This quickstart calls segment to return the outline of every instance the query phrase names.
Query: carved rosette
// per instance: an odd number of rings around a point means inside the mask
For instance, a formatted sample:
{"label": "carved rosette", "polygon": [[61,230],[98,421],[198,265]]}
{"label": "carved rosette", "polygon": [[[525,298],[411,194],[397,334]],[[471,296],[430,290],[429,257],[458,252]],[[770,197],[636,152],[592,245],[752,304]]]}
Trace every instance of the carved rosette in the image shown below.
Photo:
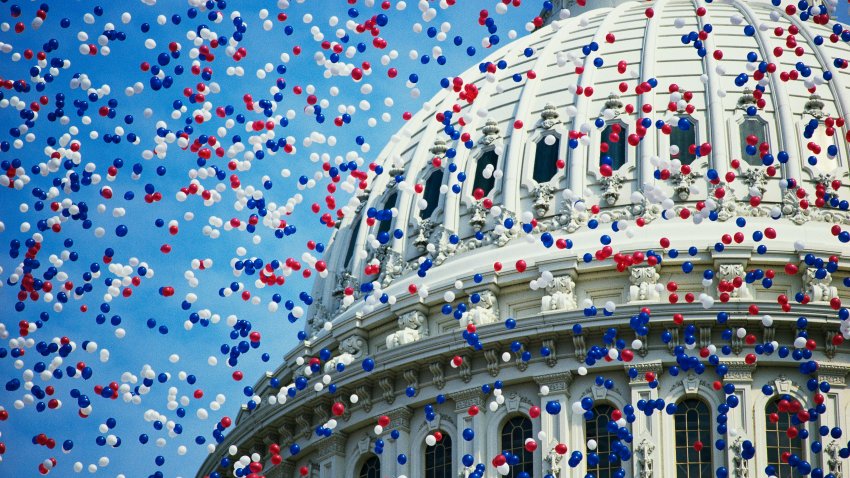
{"label": "carved rosette", "polygon": [[551,184],[545,183],[536,186],[532,192],[533,198],[534,198],[532,206],[538,218],[546,215],[551,207],[551,202],[555,195],[557,188]]}
{"label": "carved rosette", "polygon": [[619,200],[620,192],[625,181],[623,177],[617,174],[613,174],[612,176],[603,176],[599,178],[599,183],[602,189],[601,196],[602,202],[606,203],[607,205],[612,206]]}

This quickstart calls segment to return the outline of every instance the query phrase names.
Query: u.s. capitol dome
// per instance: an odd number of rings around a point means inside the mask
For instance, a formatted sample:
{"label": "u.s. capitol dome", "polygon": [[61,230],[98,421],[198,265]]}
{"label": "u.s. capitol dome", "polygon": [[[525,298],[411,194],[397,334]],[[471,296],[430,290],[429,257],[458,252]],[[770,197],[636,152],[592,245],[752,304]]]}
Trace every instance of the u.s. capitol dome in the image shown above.
{"label": "u.s. capitol dome", "polygon": [[[574,2],[562,0],[548,13],[544,24],[454,79],[394,135],[378,157],[366,189],[356,189],[324,258],[328,272],[315,283],[301,341],[278,370],[263,377],[254,387],[256,408],[244,407],[235,424],[197,474],[229,476],[252,460],[263,464],[265,476],[338,478],[499,476],[612,477],[668,477],[841,476],[849,471],[846,429],[850,429],[849,359],[840,339],[849,331],[841,301],[847,301],[849,206],[835,194],[850,174],[845,121],[850,113],[849,32],[821,16],[831,5],[810,7],[811,14],[757,0],[590,1],[571,18],[561,10]],[[277,444],[284,462],[272,464],[269,449]],[[510,463],[497,468],[492,461],[505,451]],[[391,419],[383,430],[374,429],[380,415]],[[335,402],[345,405],[342,417],[331,413]],[[532,453],[524,448],[529,438],[538,445]]]}

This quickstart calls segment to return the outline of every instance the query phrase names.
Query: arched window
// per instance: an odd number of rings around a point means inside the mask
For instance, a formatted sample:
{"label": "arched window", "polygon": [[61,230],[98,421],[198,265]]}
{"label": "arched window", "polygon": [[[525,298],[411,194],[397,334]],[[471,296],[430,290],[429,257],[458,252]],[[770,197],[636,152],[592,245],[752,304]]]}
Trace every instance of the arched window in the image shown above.
{"label": "arched window", "polygon": [[361,466],[359,472],[359,478],[381,478],[381,474],[380,467],[381,469],[380,461],[378,457],[372,454]]}
{"label": "arched window", "polygon": [[[811,124],[818,124],[813,128],[805,128],[803,135],[803,152],[807,162],[811,166],[816,167],[824,171],[829,171],[838,166],[837,149],[835,133],[831,137],[827,133],[827,126],[822,122],[817,122],[817,120],[812,120]],[[830,156],[830,148],[834,149],[832,158]]]}
{"label": "arched window", "polygon": [[508,420],[502,428],[501,445],[502,450],[510,453],[516,458],[512,461],[508,461],[511,465],[509,474],[504,476],[508,478],[516,478],[522,471],[526,472],[529,476],[533,476],[533,454],[525,449],[525,442],[528,438],[532,438],[532,424],[530,419],[524,416],[517,416]]}
{"label": "arched window", "polygon": [[624,165],[626,161],[626,140],[625,138],[627,131],[621,123],[612,123],[607,125],[603,131],[600,146],[600,165],[604,163],[606,157],[610,158],[612,170],[616,171]]}
{"label": "arched window", "polygon": [[425,478],[454,478],[454,473],[452,458],[453,451],[451,437],[446,433],[440,441],[433,446],[426,447],[425,456]]}
{"label": "arched window", "polygon": [[[675,425],[676,478],[700,478],[713,475],[712,460],[711,422],[709,408],[704,402],[698,399],[686,399],[679,403],[674,417]],[[695,446],[696,442],[701,442],[703,446],[698,452]]]}
{"label": "arched window", "polygon": [[[747,164],[755,166],[764,166],[758,152],[759,145],[764,142],[768,141],[766,123],[758,116],[753,116],[745,115],[739,126],[742,157]],[[755,145],[750,145],[747,139],[752,136],[757,139]],[[747,146],[752,146],[748,152]]]}
{"label": "arched window", "polygon": [[492,174],[488,177],[484,177],[484,172],[488,165],[491,165],[493,170],[497,166],[498,157],[495,151],[489,151],[485,153],[478,159],[473,184],[473,192],[477,189],[481,189],[484,196],[488,195],[495,185],[495,179]]}
{"label": "arched window", "polygon": [[380,235],[383,232],[388,233],[392,227],[393,219],[391,213],[391,209],[395,207],[397,199],[397,192],[393,192],[385,201],[383,207],[378,216],[379,222],[378,231],[377,229],[376,237]]}
{"label": "arched window", "polygon": [[424,191],[423,198],[428,203],[425,209],[420,210],[419,217],[422,219],[429,219],[439,204],[443,179],[443,173],[442,169],[438,169],[432,172],[426,181]]}
{"label": "arched window", "polygon": [[691,146],[696,144],[697,139],[696,134],[696,127],[693,121],[689,118],[685,116],[681,116],[673,126],[670,136],[670,145],[678,147],[678,154],[674,157],[671,151],[671,159],[679,159],[681,163],[689,165],[696,159],[696,155],[690,152]]}
{"label": "arched window", "polygon": [[[618,440],[616,433],[608,430],[609,422],[612,422],[612,415],[614,408],[609,405],[602,404],[593,408],[594,418],[590,420],[585,420],[585,435],[587,440],[593,439],[598,443],[595,452],[598,456],[598,464],[594,465],[590,464],[590,458],[588,457],[587,473],[592,473],[597,478],[612,478],[614,474],[620,467],[619,458],[611,453],[613,443]],[[593,450],[587,450],[589,455]]]}
{"label": "arched window", "polygon": [[786,431],[792,426],[791,415],[786,411],[781,413],[778,406],[779,398],[768,403],[765,408],[766,444],[768,465],[774,467],[774,474],[779,478],[791,478],[793,468],[781,459],[782,454],[786,452],[796,455],[801,458],[803,457],[803,447],[800,438],[790,439]]}
{"label": "arched window", "polygon": [[550,181],[554,177],[557,172],[557,163],[560,145],[560,141],[558,137],[554,135],[547,135],[536,143],[536,147],[533,174],[533,180],[540,184]]}
{"label": "arched window", "polygon": [[354,223],[347,247],[344,263],[345,268],[349,267],[352,259],[359,231],[362,218],[358,216],[355,218]]}

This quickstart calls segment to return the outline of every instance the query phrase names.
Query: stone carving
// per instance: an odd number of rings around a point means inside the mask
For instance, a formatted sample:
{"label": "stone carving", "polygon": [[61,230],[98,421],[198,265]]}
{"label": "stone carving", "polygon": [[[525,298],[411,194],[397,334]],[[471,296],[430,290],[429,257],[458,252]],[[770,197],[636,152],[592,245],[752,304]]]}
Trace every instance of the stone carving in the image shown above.
{"label": "stone carving", "polygon": [[312,314],[307,322],[305,331],[309,339],[313,339],[323,328],[325,323],[329,318],[330,314],[328,309],[324,305],[321,298],[319,298],[313,303],[312,310]]}
{"label": "stone carving", "polygon": [[837,441],[831,441],[827,446],[825,451],[827,458],[826,462],[829,473],[835,478],[843,478],[843,461],[839,454],[840,446]]}
{"label": "stone carving", "polygon": [[[748,168],[740,172],[740,181],[750,189],[749,196],[752,197],[757,196],[762,197],[767,190],[767,183],[768,177],[765,168]],[[760,193],[756,195],[751,194],[753,189],[757,190]]]}
{"label": "stone carving", "polygon": [[[359,280],[346,270],[337,274],[333,295],[336,298],[341,300],[345,294],[345,290],[350,287],[354,290],[354,297],[356,298],[358,294],[358,288]],[[341,301],[338,310],[343,311],[347,309],[348,305]]]}
{"label": "stone carving", "polygon": [[541,113],[541,119],[539,123],[540,127],[547,130],[553,128],[556,124],[560,123],[559,119],[559,114],[557,111],[555,106],[548,102]]}
{"label": "stone carving", "polygon": [[[712,198],[706,203],[712,202],[714,207],[713,209],[717,214],[718,220],[723,222],[738,216],[738,204],[734,198],[734,191],[731,185],[727,184],[723,181],[718,181],[718,184],[709,184],[709,198]],[[721,197],[717,197],[717,193],[722,188],[726,193]]]}
{"label": "stone carving", "polygon": [[376,254],[376,258],[380,261],[381,266],[378,280],[383,287],[389,287],[397,277],[401,276],[408,269],[408,265],[400,253],[394,250],[387,244],[383,253],[380,257]]}
{"label": "stone carving", "polygon": [[824,112],[823,109],[825,105],[820,96],[816,94],[811,94],[809,98],[805,104],[803,114],[807,114],[817,119],[823,118],[827,116]]}
{"label": "stone carving", "polygon": [[781,209],[782,215],[796,224],[801,225],[809,221],[812,215],[811,211],[807,208],[804,209],[800,204],[801,199],[797,197],[795,191],[788,189],[783,195],[783,199]]}
{"label": "stone carving", "polygon": [[834,358],[837,351],[837,347],[833,341],[838,332],[832,331],[825,331],[824,351],[825,355],[830,359]]}
{"label": "stone carving", "polygon": [[487,363],[487,369],[489,374],[494,377],[498,376],[500,369],[500,360],[497,353],[494,349],[486,349],[483,354]]}
{"label": "stone carving", "polygon": [[645,437],[635,449],[637,474],[637,478],[653,478],[654,468],[654,462],[652,455],[655,449],[655,445],[647,439]]}
{"label": "stone carving", "polygon": [[803,276],[803,283],[805,291],[810,297],[812,302],[828,302],[839,295],[836,286],[831,286],[832,278],[830,273],[824,269],[820,269],[822,274],[820,278],[818,276],[818,268],[806,267]]}
{"label": "stone carving", "polygon": [[752,295],[745,282],[743,282],[746,273],[743,264],[720,264],[718,269],[717,278],[719,279],[718,286],[718,294],[720,291],[720,283],[725,282],[733,285],[736,278],[740,278],[740,287],[732,287],[731,291],[728,292],[730,298],[737,299],[752,299]]}
{"label": "stone carving", "polygon": [[729,448],[733,453],[733,458],[732,456],[734,478],[749,478],[749,461],[742,457],[743,443],[744,439],[740,436],[738,436]]}
{"label": "stone carving", "polygon": [[573,374],[569,370],[564,372],[559,372],[543,375],[533,377],[535,382],[540,386],[546,385],[551,393],[559,392],[565,394],[568,398],[570,395],[569,385],[573,382]]}
{"label": "stone carving", "polygon": [[411,423],[412,412],[410,408],[406,407],[401,407],[388,412],[387,415],[391,420],[391,426],[402,431],[409,432]]}
{"label": "stone carving", "polygon": [[313,428],[310,422],[310,416],[305,413],[299,413],[295,418],[296,423],[301,433],[301,435],[304,439],[308,439],[312,436]]}
{"label": "stone carving", "polygon": [[434,141],[433,146],[428,151],[435,157],[442,157],[446,153],[448,149],[447,144],[445,140],[438,136]]}
{"label": "stone carving", "polygon": [[641,347],[636,350],[637,354],[641,357],[646,357],[648,354],[648,337],[644,335],[645,336],[635,334],[636,339],[641,341]]}
{"label": "stone carving", "polygon": [[819,365],[817,372],[817,379],[821,382],[825,381],[834,387],[842,387],[846,386],[846,378],[849,371],[850,373],[850,366],[836,362],[825,363],[821,362]]}
{"label": "stone carving", "polygon": [[775,330],[776,330],[774,326],[770,326],[768,327],[763,327],[763,342],[766,343],[773,342],[775,337]]}
{"label": "stone carving", "polygon": [[607,205],[612,206],[617,202],[620,196],[620,191],[625,181],[623,177],[617,174],[613,174],[612,176],[604,176],[599,178],[599,182],[602,189],[601,196],[602,202],[606,203]]}
{"label": "stone carving", "polygon": [[429,219],[417,219],[418,223],[416,227],[414,234],[413,244],[419,252],[426,252],[428,244],[432,243],[432,235],[437,228],[437,224]]}
{"label": "stone carving", "polygon": [[481,389],[477,387],[460,391],[449,395],[451,399],[455,401],[455,411],[459,413],[467,411],[471,406],[475,405],[479,406],[483,404]]}
{"label": "stone carving", "polygon": [[407,369],[403,372],[403,377],[405,381],[407,388],[411,388],[412,387],[415,391],[414,396],[418,395],[419,391],[418,374],[418,370],[411,368]]}
{"label": "stone carving", "polygon": [[412,311],[402,314],[398,319],[399,331],[392,333],[386,337],[386,343],[387,349],[392,349],[396,347],[413,343],[428,335],[427,318],[423,312],[419,311]]}
{"label": "stone carving", "polygon": [[629,302],[644,301],[656,301],[660,300],[660,294],[656,289],[660,276],[654,266],[640,266],[631,268],[631,273],[630,280],[632,284],[629,288]]}
{"label": "stone carving", "polygon": [[568,310],[572,310],[577,308],[577,301],[575,295],[575,282],[570,276],[560,276],[554,278],[550,284],[546,288],[546,293],[541,300],[541,312]]}
{"label": "stone carving", "polygon": [[575,356],[577,361],[582,362],[585,360],[587,351],[586,350],[586,346],[585,339],[583,334],[573,334],[573,341]]}
{"label": "stone carving", "polygon": [[553,222],[552,227],[555,228],[560,228],[570,233],[576,231],[589,220],[590,215],[586,210],[580,211],[576,208],[576,204],[572,201],[568,199],[565,199],[559,212],[560,213]]}
{"label": "stone carving", "polygon": [[489,145],[496,141],[500,134],[500,130],[496,121],[492,119],[488,119],[482,129],[483,136],[479,139],[479,143],[484,146]]}
{"label": "stone carving", "polygon": [[431,372],[435,386],[440,390],[445,387],[446,382],[444,372],[444,367],[441,361],[433,362],[429,365],[429,371]]}
{"label": "stone carving", "polygon": [[700,385],[704,383],[696,375],[691,372],[681,381],[681,385],[683,388],[686,394],[694,394],[698,393]]}
{"label": "stone carving", "polygon": [[733,332],[734,332],[730,341],[733,353],[738,356],[743,350],[744,344],[744,338],[738,336],[738,328],[735,328]]}
{"label": "stone carving", "polygon": [[459,374],[464,383],[468,383],[472,379],[472,375],[470,363],[470,358],[463,355],[461,364],[458,368]]}
{"label": "stone carving", "polygon": [[371,392],[369,388],[365,385],[361,385],[355,389],[355,393],[358,397],[358,403],[363,410],[367,413],[371,412],[372,407]]}
{"label": "stone carving", "polygon": [[557,443],[551,442],[549,447],[549,451],[544,458],[544,461],[548,469],[548,474],[556,478],[560,477],[561,468],[560,464],[564,456],[556,452],[556,447]]}
{"label": "stone carving", "polygon": [[388,404],[392,404],[396,398],[395,393],[394,385],[394,381],[392,376],[387,376],[379,379],[378,384],[382,391],[382,395],[384,399]]}
{"label": "stone carving", "polygon": [[667,330],[670,334],[671,338],[669,342],[667,342],[667,346],[670,353],[675,355],[675,349],[680,345],[679,338],[679,330],[678,326],[673,328],[668,328]]}
{"label": "stone carving", "polygon": [[365,340],[359,336],[354,335],[349,337],[348,337],[341,342],[339,348],[340,354],[332,358],[325,363],[324,370],[327,373],[336,369],[338,363],[342,363],[347,366],[352,363],[361,356],[362,352],[366,346]]}
{"label": "stone carving", "polygon": [[474,323],[477,327],[494,323],[498,320],[498,303],[495,295],[492,291],[486,290],[479,292],[480,299],[478,303],[472,304],[472,308],[466,314],[467,323]]}
{"label": "stone carving", "polygon": [[472,204],[471,209],[472,213],[470,218],[469,223],[472,228],[474,232],[479,232],[483,229],[486,224],[488,212],[481,201],[477,201]]}
{"label": "stone carving", "polygon": [[700,333],[699,344],[700,348],[706,348],[712,344],[712,327],[709,325],[699,327],[699,335]]}
{"label": "stone carving", "polygon": [[670,183],[673,187],[675,197],[682,201],[687,201],[691,193],[691,187],[702,175],[694,171],[684,174],[680,172],[670,176]]}
{"label": "stone carving", "polygon": [[534,197],[533,205],[532,205],[537,217],[544,217],[550,208],[552,199],[554,198],[557,188],[551,184],[545,183],[537,185],[533,190],[532,193]]}
{"label": "stone carving", "polygon": [[522,356],[526,350],[525,345],[521,345],[520,349],[515,353],[515,362],[519,370],[524,372],[528,367],[528,361],[522,360]]}
{"label": "stone carving", "polygon": [[624,371],[628,374],[633,367],[638,372],[637,376],[633,378],[629,375],[629,382],[631,385],[648,383],[646,377],[646,372],[653,372],[657,378],[660,377],[663,372],[663,367],[660,360],[653,361],[643,362],[624,366]]}
{"label": "stone carving", "polygon": [[548,367],[555,367],[557,364],[557,357],[556,340],[549,338],[542,341],[542,346],[549,350],[549,355],[545,357],[545,361]]}
{"label": "stone carving", "polygon": [[750,382],[753,380],[752,375],[756,366],[747,364],[742,360],[725,360],[721,362],[727,366],[728,371],[724,376],[724,380],[731,382]]}

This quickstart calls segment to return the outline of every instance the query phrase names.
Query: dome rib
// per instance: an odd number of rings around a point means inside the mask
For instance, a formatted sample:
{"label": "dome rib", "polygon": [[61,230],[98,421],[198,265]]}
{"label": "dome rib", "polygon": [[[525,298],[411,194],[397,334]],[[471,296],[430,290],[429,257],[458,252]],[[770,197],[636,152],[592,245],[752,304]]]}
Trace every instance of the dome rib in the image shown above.
{"label": "dome rib", "polygon": [[[651,18],[647,18],[641,53],[640,76],[639,81],[644,81],[655,76],[655,72],[657,64],[654,58],[657,43],[660,15],[656,14]],[[637,187],[641,188],[645,182],[655,182],[652,172],[652,166],[649,160],[651,156],[659,154],[657,137],[650,142],[642,141],[640,149],[640,162]],[[647,92],[640,94],[640,105],[637,109],[638,115],[642,114],[642,105],[647,104],[652,106],[655,113],[656,97],[656,88],[652,88]],[[658,12],[667,6],[668,0],[660,0],[654,7]]]}
{"label": "dome rib", "polygon": [[[722,79],[716,69],[718,65],[712,54],[708,54],[703,58],[704,66],[708,81],[706,85],[707,90],[706,94],[708,117],[709,142],[712,146],[711,165],[723,177],[728,170],[729,160],[728,154],[727,129],[723,119],[724,115],[723,99],[717,94],[721,87]],[[709,35],[705,42],[707,51],[717,51],[713,35]],[[713,24],[710,20],[710,9],[706,8],[706,14],[698,20],[700,28],[709,23]],[[704,0],[697,0],[697,7],[706,7]]]}
{"label": "dome rib", "polygon": [[[508,143],[504,167],[505,173],[502,179],[507,186],[502,188],[504,195],[504,204],[509,210],[516,211],[520,205],[520,181],[516,178],[522,169],[526,156],[526,140],[529,136],[529,129],[533,130],[536,124],[536,120],[531,124],[532,118],[525,118],[530,124],[524,124],[522,128],[512,128]],[[570,32],[568,28],[560,28],[547,40],[546,44],[539,53],[530,70],[537,72],[553,57],[565,35]],[[529,81],[526,76],[526,82],[516,106],[516,112],[520,113],[528,111],[536,98],[542,82],[538,79]],[[515,139],[516,134],[520,137]]]}
{"label": "dome rib", "polygon": [[[587,172],[590,171],[589,165],[592,162],[590,150],[580,142],[578,147],[573,152],[573,157],[586,158],[586,162],[570,160],[570,183],[574,190],[581,191],[584,189]],[[576,92],[577,97],[575,101],[576,107],[576,114],[572,121],[574,130],[579,130],[581,126],[578,122],[582,120],[589,124],[588,113],[589,108],[592,103],[592,99],[584,95],[579,95]],[[603,37],[604,37],[603,30],[607,31],[607,27],[615,20],[616,15],[607,14],[597,28],[592,40],[600,45],[604,44]],[[584,87],[593,85],[593,81],[597,68],[593,68],[585,67],[577,83]],[[584,58],[586,64],[590,55]]]}
{"label": "dome rib", "polygon": [[[777,137],[779,142],[779,150],[783,150],[788,154],[789,158],[784,168],[786,178],[801,178],[801,170],[798,155],[797,132],[794,126],[795,122],[788,101],[788,93],[783,82],[776,75],[772,74],[768,78],[778,118],[780,133]],[[739,0],[731,0],[733,4],[745,18],[748,24],[754,27],[756,34],[756,40],[761,54],[766,61],[778,65],[779,63],[768,46],[769,42],[764,33],[757,24],[757,15],[748,4]]]}

